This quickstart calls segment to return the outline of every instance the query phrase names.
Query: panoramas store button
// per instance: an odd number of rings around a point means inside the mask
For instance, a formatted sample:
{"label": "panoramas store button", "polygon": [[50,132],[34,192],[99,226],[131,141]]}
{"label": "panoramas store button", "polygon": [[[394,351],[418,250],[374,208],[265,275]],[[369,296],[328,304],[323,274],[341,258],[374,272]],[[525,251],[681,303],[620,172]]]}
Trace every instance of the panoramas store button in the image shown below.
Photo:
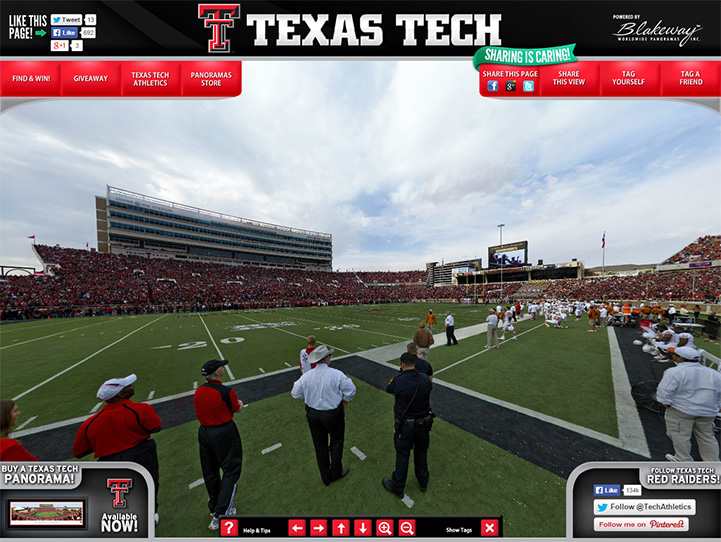
{"label": "panoramas store button", "polygon": [[95,97],[120,96],[120,62],[108,61],[66,61],[61,63],[61,96]]}
{"label": "panoramas store button", "polygon": [[618,61],[600,62],[600,80],[601,96],[638,97],[654,97],[660,95],[660,62],[654,61]]}
{"label": "panoramas store button", "polygon": [[194,62],[188,61],[181,64],[182,95],[188,97],[229,97],[240,96],[242,89],[241,73],[243,64],[239,61],[202,61]]}
{"label": "panoramas store button", "polygon": [[689,528],[689,519],[686,517],[653,517],[641,518],[619,517],[611,517],[607,518],[594,518],[594,531],[599,532],[686,532]]}
{"label": "panoramas store button", "polygon": [[0,96],[11,97],[60,96],[60,62],[50,61],[2,61],[0,65]]}
{"label": "panoramas store button", "polygon": [[144,61],[132,62],[121,62],[121,88],[123,96],[140,97],[165,97],[180,96],[181,85],[180,80],[180,73],[181,61]]}
{"label": "panoramas store button", "polygon": [[661,63],[661,96],[676,96],[717,97],[721,96],[721,62],[701,61],[670,61]]}

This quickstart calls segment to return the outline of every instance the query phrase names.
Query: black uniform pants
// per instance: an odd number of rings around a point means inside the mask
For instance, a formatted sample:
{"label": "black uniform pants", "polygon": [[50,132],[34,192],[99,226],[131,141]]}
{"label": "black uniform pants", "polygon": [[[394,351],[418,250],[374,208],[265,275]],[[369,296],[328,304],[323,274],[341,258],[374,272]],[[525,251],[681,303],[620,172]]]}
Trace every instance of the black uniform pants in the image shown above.
{"label": "black uniform pants", "polygon": [[338,408],[326,411],[316,410],[306,406],[306,415],[314,446],[318,466],[323,483],[327,485],[341,477],[342,469],[342,458],[344,442],[344,434],[345,424],[343,403]]}
{"label": "black uniform pants", "polygon": [[98,461],[127,461],[136,463],[146,468],[149,472],[154,482],[155,490],[155,507],[156,513],[158,508],[159,470],[159,466],[156,442],[149,438],[148,439],[126,450],[113,454],[99,458]]}
{"label": "black uniform pants", "polygon": [[455,344],[459,343],[458,342],[454,334],[454,326],[449,326],[446,328],[447,344],[448,345]]}
{"label": "black uniform pants", "polygon": [[[217,516],[228,514],[233,505],[235,496],[237,483],[242,469],[242,445],[236,424],[232,420],[220,426],[199,426],[198,437],[202,472],[205,485],[209,496],[208,505],[211,513]],[[223,473],[222,480],[220,474],[221,468]]]}
{"label": "black uniform pants", "polygon": [[399,492],[404,490],[406,483],[411,449],[414,453],[414,463],[415,475],[421,488],[427,487],[429,479],[429,474],[427,462],[427,453],[429,446],[429,431],[427,427],[417,425],[413,428],[409,428],[404,422],[400,428],[400,432],[396,432],[394,436],[394,441],[396,453],[396,462],[395,469],[392,476],[392,487],[394,491]]}

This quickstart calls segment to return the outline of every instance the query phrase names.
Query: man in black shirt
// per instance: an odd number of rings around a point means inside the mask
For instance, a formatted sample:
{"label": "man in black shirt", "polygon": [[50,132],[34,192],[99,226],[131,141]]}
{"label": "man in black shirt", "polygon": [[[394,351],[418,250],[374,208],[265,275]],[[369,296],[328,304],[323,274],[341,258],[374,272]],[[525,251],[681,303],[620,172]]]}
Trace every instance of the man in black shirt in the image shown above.
{"label": "man in black shirt", "polygon": [[391,478],[383,477],[383,487],[399,498],[403,498],[411,450],[414,450],[414,462],[415,474],[422,492],[426,491],[429,479],[429,473],[427,463],[427,452],[429,445],[429,433],[433,420],[429,403],[432,384],[428,376],[415,368],[415,356],[408,353],[401,355],[401,372],[389,382],[386,391],[395,395],[395,428],[394,441],[396,452],[396,466]]}
{"label": "man in black shirt", "polygon": [[[425,374],[429,377],[432,382],[433,379],[433,371],[432,367],[428,361],[418,356],[419,347],[415,342],[411,342],[407,344],[407,352],[414,356],[415,362],[415,369]],[[402,365],[400,370],[402,371]]]}

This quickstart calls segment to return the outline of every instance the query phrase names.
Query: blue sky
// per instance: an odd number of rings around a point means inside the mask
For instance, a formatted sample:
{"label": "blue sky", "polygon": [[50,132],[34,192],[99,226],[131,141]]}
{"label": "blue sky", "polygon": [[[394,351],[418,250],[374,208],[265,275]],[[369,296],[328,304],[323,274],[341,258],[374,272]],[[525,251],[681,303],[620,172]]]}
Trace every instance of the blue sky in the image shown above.
{"label": "blue sky", "polygon": [[231,100],[79,100],[51,101],[17,108],[0,115],[0,265],[37,265],[26,236],[36,234],[38,242],[80,248],[95,246],[94,196],[104,194],[107,184],[173,201],[276,224],[332,233],[335,269],[390,270],[422,269],[426,262],[481,257],[487,261],[487,246],[499,243],[498,223],[504,223],[503,242],[529,240],[529,259],[562,263],[576,257],[590,267],[601,264],[600,238],[606,230],[606,264],[658,263],[700,235],[721,233],[721,115],[690,104],[656,100],[492,100],[478,95],[478,75],[470,62],[248,61],[243,64],[243,95]]}

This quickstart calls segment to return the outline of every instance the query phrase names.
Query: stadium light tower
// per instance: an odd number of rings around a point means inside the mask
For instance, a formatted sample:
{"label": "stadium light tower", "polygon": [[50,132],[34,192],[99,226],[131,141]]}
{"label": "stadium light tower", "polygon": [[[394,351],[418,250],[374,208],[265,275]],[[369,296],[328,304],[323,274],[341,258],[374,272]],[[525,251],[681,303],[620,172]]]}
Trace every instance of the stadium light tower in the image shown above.
{"label": "stadium light tower", "polygon": [[[503,255],[501,258],[501,272],[500,276],[501,294],[501,300],[503,300]],[[499,244],[502,245],[502,230],[505,225],[506,224],[499,224],[497,227],[499,228],[500,236],[500,240]]]}

